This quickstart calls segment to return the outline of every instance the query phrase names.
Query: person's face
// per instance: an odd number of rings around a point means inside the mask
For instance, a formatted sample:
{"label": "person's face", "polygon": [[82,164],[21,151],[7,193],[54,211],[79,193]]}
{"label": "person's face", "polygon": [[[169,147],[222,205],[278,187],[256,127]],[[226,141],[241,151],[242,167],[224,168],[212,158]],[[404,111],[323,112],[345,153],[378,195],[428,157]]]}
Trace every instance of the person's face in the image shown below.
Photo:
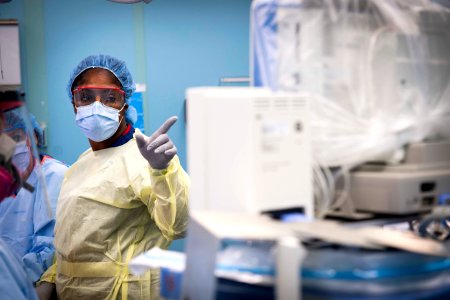
{"label": "person's face", "polygon": [[[82,75],[83,77],[81,81],[78,85],[73,87],[76,88],[80,86],[84,86],[95,87],[104,89],[106,88],[121,89],[121,85],[117,83],[117,79],[110,71],[103,69],[99,68],[96,68],[88,70]],[[128,106],[125,102],[124,98],[120,101],[113,104],[107,104],[116,109],[121,109],[125,105],[124,109],[120,110],[120,118],[122,118],[127,110]],[[101,101],[100,92],[98,95],[94,96],[96,101]],[[77,111],[77,107],[76,103],[73,103],[75,114]]]}
{"label": "person's face", "polygon": [[16,150],[13,156],[12,160],[14,164],[20,173],[23,178],[27,178],[31,171],[34,166],[34,161],[32,151],[31,149],[32,147],[30,139],[24,130],[20,128],[17,128],[6,131],[6,134],[13,139],[16,143]]}

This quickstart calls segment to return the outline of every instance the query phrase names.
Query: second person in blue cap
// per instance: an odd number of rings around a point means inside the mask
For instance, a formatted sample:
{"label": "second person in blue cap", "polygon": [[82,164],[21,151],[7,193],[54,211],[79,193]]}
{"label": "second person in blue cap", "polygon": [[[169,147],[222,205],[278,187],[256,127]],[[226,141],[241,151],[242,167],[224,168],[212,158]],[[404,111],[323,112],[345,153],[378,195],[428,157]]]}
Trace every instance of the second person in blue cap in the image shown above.
{"label": "second person in blue cap", "polygon": [[69,82],[68,89],[76,116],[76,123],[89,140],[90,146],[68,170],[62,186],[57,210],[55,232],[56,263],[40,280],[50,287],[55,283],[58,299],[77,299],[83,297],[91,299],[159,299],[159,273],[155,270],[140,276],[132,276],[126,267],[130,259],[154,247],[167,248],[172,240],[183,237],[187,228],[188,214],[189,177],[183,169],[176,154],[177,150],[167,133],[177,118],[172,116],[148,138],[132,127],[137,115],[127,102],[134,89],[133,80],[123,61],[106,55],[86,57],[75,69]]}

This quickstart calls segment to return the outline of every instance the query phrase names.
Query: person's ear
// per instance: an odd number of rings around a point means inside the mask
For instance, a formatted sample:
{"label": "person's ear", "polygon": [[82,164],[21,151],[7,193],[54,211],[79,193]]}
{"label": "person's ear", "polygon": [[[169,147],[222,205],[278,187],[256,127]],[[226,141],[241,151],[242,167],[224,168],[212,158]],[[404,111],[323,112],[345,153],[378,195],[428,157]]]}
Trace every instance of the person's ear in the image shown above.
{"label": "person's ear", "polygon": [[77,111],[77,110],[75,105],[73,99],[72,100],[73,110],[76,115]]}

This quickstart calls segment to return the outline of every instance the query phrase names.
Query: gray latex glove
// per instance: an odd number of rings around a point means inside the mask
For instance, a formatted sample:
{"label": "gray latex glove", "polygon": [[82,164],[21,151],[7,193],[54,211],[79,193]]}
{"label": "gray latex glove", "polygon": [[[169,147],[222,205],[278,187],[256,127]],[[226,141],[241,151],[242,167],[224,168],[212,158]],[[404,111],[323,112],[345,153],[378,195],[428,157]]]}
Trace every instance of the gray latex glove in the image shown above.
{"label": "gray latex glove", "polygon": [[175,146],[167,134],[172,125],[177,121],[177,116],[172,116],[164,122],[164,124],[150,136],[148,137],[144,135],[138,134],[135,135],[138,147],[141,154],[149,163],[152,168],[161,170],[167,168],[172,158],[177,154],[177,150]]}

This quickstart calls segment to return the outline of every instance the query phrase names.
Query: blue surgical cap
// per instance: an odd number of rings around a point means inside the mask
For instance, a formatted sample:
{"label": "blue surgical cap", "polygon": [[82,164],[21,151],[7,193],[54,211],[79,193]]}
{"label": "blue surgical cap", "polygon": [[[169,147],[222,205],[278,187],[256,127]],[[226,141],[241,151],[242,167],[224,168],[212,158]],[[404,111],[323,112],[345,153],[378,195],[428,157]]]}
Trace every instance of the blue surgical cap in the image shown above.
{"label": "blue surgical cap", "polygon": [[7,131],[17,129],[21,129],[26,132],[26,127],[24,119],[23,120],[22,110],[18,109],[14,110],[12,110],[5,112],[5,130]]}
{"label": "blue surgical cap", "polygon": [[[100,68],[105,69],[109,71],[114,74],[121,84],[122,88],[125,93],[125,101],[129,104],[129,100],[135,89],[135,86],[131,74],[127,68],[125,62],[111,56],[107,55],[99,54],[101,55],[92,55],[87,57],[81,61],[73,71],[71,75],[68,83],[67,90],[70,99],[72,99],[72,86],[77,77],[86,70],[94,68]],[[137,117],[137,113],[135,108],[129,105],[125,116],[127,121],[132,124],[136,123]]]}

